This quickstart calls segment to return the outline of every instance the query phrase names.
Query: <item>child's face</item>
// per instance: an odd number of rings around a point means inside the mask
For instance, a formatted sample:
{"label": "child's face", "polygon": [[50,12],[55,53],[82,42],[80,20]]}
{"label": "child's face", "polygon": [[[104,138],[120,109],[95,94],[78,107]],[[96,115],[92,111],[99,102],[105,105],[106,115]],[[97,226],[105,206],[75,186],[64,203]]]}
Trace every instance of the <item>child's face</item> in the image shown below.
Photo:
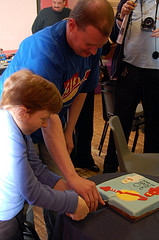
{"label": "child's face", "polygon": [[41,110],[36,112],[32,114],[31,115],[28,111],[22,121],[19,125],[18,123],[19,127],[24,134],[29,135],[34,132],[38,129],[42,127],[46,128],[48,124],[48,120],[50,117],[51,113],[46,110]]}

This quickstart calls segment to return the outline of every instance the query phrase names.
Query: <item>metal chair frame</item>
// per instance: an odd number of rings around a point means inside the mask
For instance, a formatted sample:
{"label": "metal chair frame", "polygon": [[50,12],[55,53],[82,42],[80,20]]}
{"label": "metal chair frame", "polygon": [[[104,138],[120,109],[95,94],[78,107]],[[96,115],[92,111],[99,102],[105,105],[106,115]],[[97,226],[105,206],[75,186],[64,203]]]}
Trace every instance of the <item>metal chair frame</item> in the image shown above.
{"label": "metal chair frame", "polygon": [[[98,148],[99,152],[99,156],[101,154],[104,142],[107,132],[109,124],[109,121],[110,117],[114,115],[115,95],[117,79],[111,79],[106,65],[103,65],[102,60],[101,61],[100,72],[102,72],[103,78],[102,76],[101,83],[101,92],[102,100],[103,114],[103,118],[105,121],[105,122],[101,138]],[[139,103],[137,107],[133,122],[132,129],[132,131],[136,131],[134,140],[132,148],[132,152],[134,152],[136,147],[137,142],[139,135],[139,128],[144,126],[144,114],[143,109],[141,103]]]}

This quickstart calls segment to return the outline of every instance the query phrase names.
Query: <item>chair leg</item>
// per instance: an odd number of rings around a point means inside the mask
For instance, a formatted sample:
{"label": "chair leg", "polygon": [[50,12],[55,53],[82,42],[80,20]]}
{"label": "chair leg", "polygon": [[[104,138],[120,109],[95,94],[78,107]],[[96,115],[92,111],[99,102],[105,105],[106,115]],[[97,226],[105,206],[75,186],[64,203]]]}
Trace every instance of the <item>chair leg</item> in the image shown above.
{"label": "chair leg", "polygon": [[107,131],[109,123],[107,122],[109,121],[106,121],[104,127],[102,135],[98,149],[99,151],[99,156],[100,156],[103,146]]}
{"label": "chair leg", "polygon": [[133,144],[132,151],[133,153],[135,150],[136,146],[139,134],[139,125],[137,125],[136,130],[136,132]]}

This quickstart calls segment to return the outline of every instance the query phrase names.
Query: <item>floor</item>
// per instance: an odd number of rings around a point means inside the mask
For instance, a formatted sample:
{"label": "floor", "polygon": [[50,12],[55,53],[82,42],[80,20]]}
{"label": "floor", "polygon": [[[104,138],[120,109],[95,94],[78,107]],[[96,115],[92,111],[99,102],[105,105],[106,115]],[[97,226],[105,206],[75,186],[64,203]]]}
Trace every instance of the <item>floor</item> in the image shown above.
{"label": "floor", "polygon": [[[92,155],[96,163],[99,167],[100,168],[100,172],[99,173],[95,173],[86,169],[76,169],[79,175],[87,178],[96,174],[102,174],[103,168],[104,156],[105,158],[108,142],[108,138],[109,134],[107,132],[107,134],[103,147],[100,157],[99,154],[98,147],[102,133],[104,125],[104,121],[102,117],[102,108],[101,95],[96,93],[95,97],[95,101],[94,120],[94,133],[92,143]],[[36,229],[39,235],[39,236],[42,240],[46,240],[47,236],[44,222],[42,213],[42,209],[38,207],[34,207],[34,217]],[[142,131],[140,131],[136,149],[135,151],[139,153],[142,152],[143,148],[144,135]],[[131,133],[131,134],[129,142],[129,146],[131,149],[135,134],[136,133],[132,132]],[[109,133],[109,128],[108,131]]]}

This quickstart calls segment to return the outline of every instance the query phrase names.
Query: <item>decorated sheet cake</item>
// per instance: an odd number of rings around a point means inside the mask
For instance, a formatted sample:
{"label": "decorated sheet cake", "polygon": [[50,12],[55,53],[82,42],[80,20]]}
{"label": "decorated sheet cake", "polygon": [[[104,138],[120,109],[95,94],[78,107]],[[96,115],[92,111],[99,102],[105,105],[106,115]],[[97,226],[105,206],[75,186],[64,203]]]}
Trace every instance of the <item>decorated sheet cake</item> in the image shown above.
{"label": "decorated sheet cake", "polygon": [[127,174],[111,180],[102,183],[98,185],[97,186],[98,189],[101,195],[104,200],[107,200],[109,206],[113,208],[128,217],[134,220],[140,219],[140,218],[145,216],[159,209],[159,183],[153,181],[138,174],[134,173],[130,174]]}

